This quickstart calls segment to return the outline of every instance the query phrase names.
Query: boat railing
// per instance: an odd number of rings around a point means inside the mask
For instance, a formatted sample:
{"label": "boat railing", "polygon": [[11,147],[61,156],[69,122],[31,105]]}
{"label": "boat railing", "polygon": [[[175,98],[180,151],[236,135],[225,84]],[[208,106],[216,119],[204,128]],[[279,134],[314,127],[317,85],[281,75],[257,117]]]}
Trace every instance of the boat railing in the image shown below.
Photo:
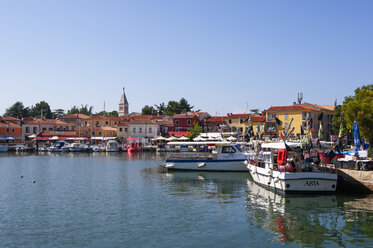
{"label": "boat railing", "polygon": [[185,160],[205,160],[209,158],[210,158],[210,156],[205,154],[199,153],[174,153],[169,156],[168,159]]}

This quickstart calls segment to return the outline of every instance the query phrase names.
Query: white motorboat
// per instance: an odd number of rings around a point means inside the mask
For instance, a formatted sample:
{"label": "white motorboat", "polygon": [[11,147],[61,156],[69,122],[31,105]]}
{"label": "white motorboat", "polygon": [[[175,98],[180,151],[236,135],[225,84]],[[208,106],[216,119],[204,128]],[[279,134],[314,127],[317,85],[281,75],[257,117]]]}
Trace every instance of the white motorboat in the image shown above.
{"label": "white motorboat", "polygon": [[254,181],[259,184],[285,193],[293,192],[321,192],[326,193],[335,192],[337,185],[337,175],[333,169],[325,165],[321,166],[309,161],[300,160],[299,155],[295,152],[287,152],[284,142],[278,143],[268,143],[262,144],[262,148],[266,151],[261,152],[264,159],[248,160],[247,164]]}
{"label": "white motorboat", "polygon": [[82,152],[86,150],[85,146],[82,144],[78,142],[74,142],[76,143],[72,143],[69,148],[70,151],[73,152]]}
{"label": "white motorboat", "polygon": [[[170,156],[163,162],[159,163],[159,165],[168,169],[175,170],[184,170],[207,171],[248,171],[245,161],[247,161],[247,156],[244,155],[239,145],[228,142],[176,142],[173,144],[178,145],[205,146],[204,152],[196,153],[180,153],[174,154]],[[215,153],[208,152],[207,146],[214,146],[217,148]]]}
{"label": "white motorboat", "polygon": [[8,145],[6,144],[0,144],[0,152],[7,152],[8,150]]}
{"label": "white motorboat", "polygon": [[119,147],[118,142],[117,142],[114,140],[109,140],[106,145],[106,152],[117,152],[119,151]]}
{"label": "white motorboat", "polygon": [[52,145],[49,149],[50,152],[60,152],[64,151],[62,150],[67,144],[68,146],[68,143],[64,141],[58,141],[54,143],[53,146]]}

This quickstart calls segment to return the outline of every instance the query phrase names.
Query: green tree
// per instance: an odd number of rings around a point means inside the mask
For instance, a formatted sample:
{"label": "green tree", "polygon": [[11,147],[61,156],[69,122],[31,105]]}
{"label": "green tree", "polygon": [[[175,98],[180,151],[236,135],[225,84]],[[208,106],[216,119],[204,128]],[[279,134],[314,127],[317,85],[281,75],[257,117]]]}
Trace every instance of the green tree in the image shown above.
{"label": "green tree", "polygon": [[71,114],[75,114],[79,113],[79,108],[78,107],[74,105],[70,110],[68,110],[67,114],[70,115]]}
{"label": "green tree", "polygon": [[171,116],[175,114],[179,114],[181,113],[180,108],[179,102],[175,101],[169,101],[167,106],[166,109],[166,114]]}
{"label": "green tree", "polygon": [[156,110],[159,116],[160,115],[165,115],[166,113],[166,107],[164,103],[163,102],[158,105],[155,105]]}
{"label": "green tree", "polygon": [[18,101],[17,102],[13,104],[13,105],[6,109],[6,111],[4,114],[4,116],[10,116],[21,119],[21,118],[30,116],[29,115],[29,111],[30,112],[28,107],[25,108],[22,102]]}
{"label": "green tree", "polygon": [[157,115],[157,111],[151,106],[145,105],[142,109],[142,115]]}
{"label": "green tree", "polygon": [[59,118],[65,116],[65,110],[61,109],[54,109],[52,114],[54,118]]}
{"label": "green tree", "polygon": [[185,113],[190,112],[193,108],[195,106],[191,106],[185,98],[181,98],[179,102],[179,110],[181,113]]}
{"label": "green tree", "polygon": [[258,114],[259,114],[259,109],[251,109],[250,111],[253,113]]}
{"label": "green tree", "polygon": [[370,142],[371,146],[373,143],[373,84],[360,87],[355,90],[355,95],[346,97],[341,108],[341,110],[344,115],[344,123],[347,129],[351,130],[355,120],[358,124],[361,136]]}
{"label": "green tree", "polygon": [[46,119],[52,118],[52,112],[50,107],[48,103],[44,101],[42,101],[38,103],[34,106],[31,106],[31,112],[30,110],[31,116],[33,116],[35,118],[41,118],[39,117],[48,118]]}
{"label": "green tree", "polygon": [[193,124],[193,128],[192,128],[190,133],[187,137],[192,140],[193,139],[195,138],[203,131],[201,126],[199,125],[197,124],[199,123],[194,122]]}
{"label": "green tree", "polygon": [[107,116],[116,117],[118,116],[118,111],[114,110],[110,112],[103,111],[93,114],[96,116],[105,116],[103,115]]}

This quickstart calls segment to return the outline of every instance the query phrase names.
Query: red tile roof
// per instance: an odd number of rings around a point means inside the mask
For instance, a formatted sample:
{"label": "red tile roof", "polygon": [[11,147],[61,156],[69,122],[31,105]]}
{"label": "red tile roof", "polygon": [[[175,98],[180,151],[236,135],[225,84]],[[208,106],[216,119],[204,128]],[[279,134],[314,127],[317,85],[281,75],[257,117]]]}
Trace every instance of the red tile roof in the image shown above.
{"label": "red tile roof", "polygon": [[310,110],[317,111],[317,109],[308,106],[302,105],[291,105],[289,106],[274,106],[270,107],[267,111],[268,114],[268,112],[279,111],[295,111]]}
{"label": "red tile roof", "polygon": [[226,119],[246,119],[251,115],[249,114],[230,114],[232,113],[228,114],[227,115]]}
{"label": "red tile roof", "polygon": [[206,122],[224,122],[226,121],[226,117],[224,116],[212,116],[211,118],[207,119],[206,118]]}
{"label": "red tile roof", "polygon": [[266,117],[264,116],[253,116],[249,119],[253,122],[264,122],[266,119]]}

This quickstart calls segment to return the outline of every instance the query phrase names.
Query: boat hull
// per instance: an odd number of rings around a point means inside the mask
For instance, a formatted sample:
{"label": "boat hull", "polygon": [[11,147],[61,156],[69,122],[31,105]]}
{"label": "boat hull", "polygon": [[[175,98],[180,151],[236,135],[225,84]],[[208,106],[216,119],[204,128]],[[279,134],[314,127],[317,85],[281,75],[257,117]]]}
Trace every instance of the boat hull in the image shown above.
{"label": "boat hull", "polygon": [[192,161],[172,160],[166,160],[161,166],[171,170],[180,170],[203,171],[238,171],[247,172],[250,170],[246,167],[245,163],[245,160],[234,160],[230,161],[224,160],[208,160]]}
{"label": "boat hull", "polygon": [[248,167],[251,175],[254,181],[259,184],[275,190],[281,191],[285,193],[302,193],[306,192],[313,193],[317,192],[326,193],[332,193],[336,191],[337,181],[337,174],[333,173],[315,172],[294,172],[296,173],[285,172],[273,171],[269,169],[258,167],[254,165],[249,165]]}

